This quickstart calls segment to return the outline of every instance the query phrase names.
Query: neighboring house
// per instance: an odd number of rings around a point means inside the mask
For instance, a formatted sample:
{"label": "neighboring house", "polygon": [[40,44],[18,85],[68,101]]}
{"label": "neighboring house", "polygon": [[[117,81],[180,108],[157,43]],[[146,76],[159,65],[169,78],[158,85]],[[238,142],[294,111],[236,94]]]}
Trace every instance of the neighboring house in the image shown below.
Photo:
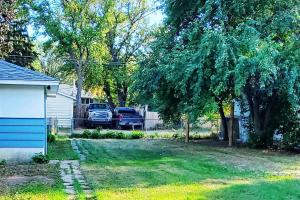
{"label": "neighboring house", "polygon": [[34,71],[0,60],[0,159],[15,160],[28,160],[36,153],[41,153],[45,154],[47,150],[46,117],[46,99],[51,96],[55,96],[59,85],[59,81],[55,79]]}
{"label": "neighboring house", "polygon": [[243,143],[244,143],[248,142],[249,138],[249,131],[247,127],[247,124],[249,120],[250,114],[250,112],[249,111],[245,112],[243,112],[241,106],[241,102],[237,101],[235,101],[234,105],[234,115],[237,120],[238,124],[238,131],[239,133],[237,138],[236,139]]}
{"label": "neighboring house", "polygon": [[144,121],[144,127],[142,127],[146,130],[153,130],[157,129],[161,126],[163,126],[163,121],[164,120],[160,119],[159,114],[158,112],[151,111],[150,112],[148,104],[144,106],[139,106],[135,107],[135,109],[142,117],[143,115]]}
{"label": "neighboring house", "polygon": [[[66,84],[60,84],[56,98],[51,98],[47,100],[47,118],[49,119],[53,119],[57,120],[57,123],[58,127],[66,128],[70,128],[72,125],[73,116],[74,112],[74,107],[76,100],[76,98],[77,90],[75,86],[71,86]],[[83,110],[85,110],[88,104],[94,102],[94,96],[90,93],[82,90],[82,94],[81,98]]]}

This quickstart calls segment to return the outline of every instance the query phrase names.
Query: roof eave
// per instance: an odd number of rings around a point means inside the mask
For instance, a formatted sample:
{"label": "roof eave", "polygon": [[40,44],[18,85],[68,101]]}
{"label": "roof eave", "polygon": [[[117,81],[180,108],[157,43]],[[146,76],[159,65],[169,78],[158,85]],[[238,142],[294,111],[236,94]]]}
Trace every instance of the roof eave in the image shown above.
{"label": "roof eave", "polygon": [[53,85],[59,85],[59,81],[35,81],[19,80],[0,80],[0,85],[38,85],[42,86]]}
{"label": "roof eave", "polygon": [[71,99],[76,100],[76,98],[72,96],[65,94],[61,92],[56,93],[58,94]]}

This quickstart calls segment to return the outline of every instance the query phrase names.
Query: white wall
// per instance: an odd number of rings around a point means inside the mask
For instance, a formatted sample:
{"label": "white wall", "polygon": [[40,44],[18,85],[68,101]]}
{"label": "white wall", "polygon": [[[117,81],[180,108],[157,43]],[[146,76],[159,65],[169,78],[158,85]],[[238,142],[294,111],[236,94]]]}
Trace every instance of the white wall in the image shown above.
{"label": "white wall", "polygon": [[73,99],[66,97],[60,94],[58,94],[57,93],[56,98],[50,97],[47,98],[47,118],[57,118],[58,120],[58,126],[63,127],[71,127],[71,120],[73,117]]}
{"label": "white wall", "polygon": [[43,153],[44,155],[45,151],[44,148],[0,148],[0,160],[15,161],[20,162],[25,161],[23,162],[29,161],[32,159],[33,155],[39,153]]}
{"label": "white wall", "polygon": [[7,118],[44,118],[44,100],[45,96],[44,91],[44,86],[34,86],[12,85],[0,85],[0,117]]}
{"label": "white wall", "polygon": [[158,112],[152,112],[146,111],[145,122],[145,127],[146,131],[148,129],[155,129],[158,125],[163,124],[163,122],[160,118]]}

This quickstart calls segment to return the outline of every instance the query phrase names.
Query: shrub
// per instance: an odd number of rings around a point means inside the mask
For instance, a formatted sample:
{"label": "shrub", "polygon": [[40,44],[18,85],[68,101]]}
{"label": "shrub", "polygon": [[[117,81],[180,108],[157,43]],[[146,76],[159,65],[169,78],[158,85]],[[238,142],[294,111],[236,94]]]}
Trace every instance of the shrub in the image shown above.
{"label": "shrub", "polygon": [[76,134],[74,133],[69,137],[74,138],[83,138],[82,135],[83,134]]}
{"label": "shrub", "polygon": [[84,130],[84,132],[82,134],[82,138],[90,138],[92,133],[90,133],[92,132],[88,130]]}
{"label": "shrub", "polygon": [[37,153],[39,154],[35,154],[32,158],[33,162],[40,164],[44,164],[49,162],[49,158],[48,155],[44,155],[41,153]]}
{"label": "shrub", "polygon": [[177,139],[181,137],[181,134],[177,133],[175,133],[171,136],[176,139]]}
{"label": "shrub", "polygon": [[0,160],[0,166],[3,165],[7,164],[6,163],[6,161],[4,160]]}
{"label": "shrub", "polygon": [[143,132],[139,131],[132,131],[131,135],[130,133],[130,138],[133,139],[139,139],[144,137],[145,136]]}
{"label": "shrub", "polygon": [[54,135],[50,133],[48,134],[47,135],[47,140],[50,144],[51,143],[55,142],[56,138],[55,135]]}
{"label": "shrub", "polygon": [[115,132],[113,131],[109,131],[103,134],[103,138],[107,138],[107,139],[111,138],[111,139],[115,138]]}
{"label": "shrub", "polygon": [[99,130],[94,130],[90,135],[89,133],[88,138],[93,139],[99,139],[100,137],[100,131]]}
{"label": "shrub", "polygon": [[122,132],[115,132],[115,138],[118,139],[126,139],[126,135]]}
{"label": "shrub", "polygon": [[102,132],[100,131],[104,129],[102,127],[98,127],[95,129],[99,132]]}

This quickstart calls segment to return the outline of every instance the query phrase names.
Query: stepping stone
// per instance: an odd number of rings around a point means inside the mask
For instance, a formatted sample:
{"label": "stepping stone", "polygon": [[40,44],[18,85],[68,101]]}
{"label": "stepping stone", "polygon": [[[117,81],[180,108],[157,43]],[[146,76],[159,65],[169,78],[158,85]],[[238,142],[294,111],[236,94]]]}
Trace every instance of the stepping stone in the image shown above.
{"label": "stepping stone", "polygon": [[86,184],[86,181],[81,179],[82,180],[78,180],[79,183],[82,184]]}
{"label": "stepping stone", "polygon": [[83,190],[90,190],[89,186],[81,186]]}
{"label": "stepping stone", "polygon": [[83,191],[86,195],[90,195],[94,192],[91,190],[83,190]]}
{"label": "stepping stone", "polygon": [[66,188],[70,186],[74,187],[73,186],[73,183],[63,183],[63,184],[65,187]]}
{"label": "stepping stone", "polygon": [[50,159],[49,164],[58,164],[59,162],[59,160],[51,160]]}
{"label": "stepping stone", "polygon": [[65,189],[65,192],[68,194],[75,195],[75,193],[74,189]]}
{"label": "stepping stone", "polygon": [[74,190],[74,189],[73,185],[70,185],[65,187],[67,188],[65,189],[70,190]]}

